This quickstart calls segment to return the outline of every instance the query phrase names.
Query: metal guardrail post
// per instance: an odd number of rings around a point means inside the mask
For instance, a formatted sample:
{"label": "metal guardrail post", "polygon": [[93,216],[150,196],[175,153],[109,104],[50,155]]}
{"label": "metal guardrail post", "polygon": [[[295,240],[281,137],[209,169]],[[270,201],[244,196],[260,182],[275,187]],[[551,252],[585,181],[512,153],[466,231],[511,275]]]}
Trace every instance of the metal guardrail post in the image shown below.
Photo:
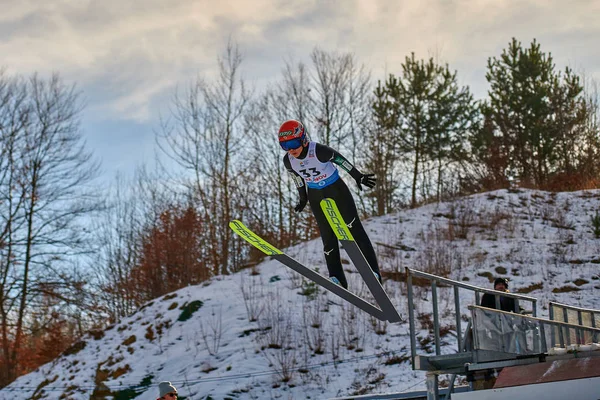
{"label": "metal guardrail post", "polygon": [[[541,347],[541,352],[542,352],[546,353],[548,350],[545,333],[545,328],[544,324],[539,324],[540,333]],[[551,332],[553,332],[553,328],[551,328]]]}
{"label": "metal guardrail post", "polygon": [[431,284],[432,292],[432,301],[433,311],[434,333],[435,343],[436,355],[441,355],[440,341],[440,337],[439,314],[438,310],[437,287],[437,282],[433,279]]}
{"label": "metal guardrail post", "polygon": [[412,275],[410,269],[406,267],[407,278],[408,300],[409,326],[411,349],[411,356],[412,368],[415,369],[416,347],[415,329],[414,312],[413,293],[412,280]]}
{"label": "metal guardrail post", "polygon": [[[567,308],[563,308],[563,322],[569,323],[568,316],[568,312]],[[570,335],[570,329],[566,328],[565,330],[565,334],[567,343],[569,343],[571,342]]]}
{"label": "metal guardrail post", "polygon": [[532,302],[532,315],[533,317],[537,317],[537,300],[534,299]]}
{"label": "metal guardrail post", "polygon": [[564,348],[565,346],[565,339],[563,331],[564,326],[560,326],[558,329],[559,333],[559,338],[560,346]]}
{"label": "metal guardrail post", "polygon": [[[478,322],[477,313],[472,310],[471,312],[472,320],[471,328],[472,334],[472,338],[473,342],[472,345],[473,349],[471,350],[476,350],[480,348],[480,345],[478,335],[474,327],[478,326]],[[479,355],[478,351],[473,351],[473,354],[474,362],[479,362]]]}
{"label": "metal guardrail post", "polygon": [[506,347],[506,343],[504,339],[505,338],[504,325],[502,322],[502,314],[498,313],[497,316],[498,321],[498,325],[500,328],[500,336],[502,339],[501,344],[502,348],[501,346],[502,351],[506,352],[507,351]]}
{"label": "metal guardrail post", "polygon": [[[590,311],[591,321],[591,326],[594,328],[596,328],[595,317],[595,315],[593,311]],[[598,342],[599,338],[600,339],[598,334],[593,334],[591,340],[594,342]]]}
{"label": "metal guardrail post", "polygon": [[458,286],[454,286],[454,295],[455,309],[456,327],[457,337],[458,351],[461,352],[463,348],[462,332],[461,325],[461,314],[460,309],[459,290]]}
{"label": "metal guardrail post", "polygon": [[[551,327],[551,346],[554,347],[556,343],[556,335],[555,333],[556,329],[553,325],[553,327]],[[549,318],[550,320],[554,320],[554,306],[551,302],[549,305]]]}
{"label": "metal guardrail post", "polygon": [[[578,344],[584,344],[585,339],[584,336],[583,331],[579,330],[578,332],[577,341]],[[583,321],[581,309],[577,311],[578,323],[579,325],[583,325]]]}
{"label": "metal guardrail post", "polygon": [[439,392],[438,375],[434,373],[430,372],[427,372],[426,375],[427,398],[427,400],[439,400]]}

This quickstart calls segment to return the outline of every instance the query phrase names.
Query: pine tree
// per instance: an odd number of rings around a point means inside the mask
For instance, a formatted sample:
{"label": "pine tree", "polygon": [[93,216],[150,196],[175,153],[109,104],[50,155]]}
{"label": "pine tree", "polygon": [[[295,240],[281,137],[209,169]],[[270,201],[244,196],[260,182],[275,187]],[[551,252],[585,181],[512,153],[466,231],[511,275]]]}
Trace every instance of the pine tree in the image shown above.
{"label": "pine tree", "polygon": [[[474,152],[487,167],[491,175],[487,181],[507,181],[512,174],[524,184],[541,187],[548,184],[552,178],[565,173],[572,173],[579,168],[577,153],[585,147],[585,127],[588,116],[579,78],[568,67],[563,74],[556,72],[552,56],[541,51],[541,45],[534,39],[529,48],[524,49],[514,37],[500,57],[488,59],[486,78],[490,85],[489,98],[481,108],[486,124],[473,140]],[[484,154],[492,142],[499,151],[499,158],[494,159]],[[499,176],[498,166],[505,166],[504,179]]]}
{"label": "pine tree", "polygon": [[[439,199],[443,195],[444,189],[445,172],[449,170],[448,166],[454,162],[466,160],[466,148],[468,133],[477,122],[477,107],[467,86],[460,88],[457,82],[456,72],[451,72],[448,65],[440,66],[431,58],[426,62],[422,60],[416,60],[413,52],[410,57],[406,57],[401,78],[390,75],[383,88],[379,86],[375,92],[375,102],[373,108],[373,117],[378,128],[393,134],[394,150],[399,153],[396,157],[409,160],[411,180],[411,206],[416,206],[418,188],[426,198],[432,194]],[[431,189],[424,183],[430,181],[435,183],[435,189]]]}
{"label": "pine tree", "polygon": [[397,133],[399,114],[398,104],[392,100],[397,97],[396,92],[399,88],[396,77],[390,75],[384,85],[379,81],[374,93],[374,99],[371,106],[372,111],[373,125],[366,133],[365,141],[369,144],[366,147],[366,169],[373,172],[378,178],[378,182],[372,193],[376,200],[377,215],[383,215],[391,211],[394,206],[394,193],[398,186],[396,182],[396,166],[399,160],[395,142],[389,138]]}

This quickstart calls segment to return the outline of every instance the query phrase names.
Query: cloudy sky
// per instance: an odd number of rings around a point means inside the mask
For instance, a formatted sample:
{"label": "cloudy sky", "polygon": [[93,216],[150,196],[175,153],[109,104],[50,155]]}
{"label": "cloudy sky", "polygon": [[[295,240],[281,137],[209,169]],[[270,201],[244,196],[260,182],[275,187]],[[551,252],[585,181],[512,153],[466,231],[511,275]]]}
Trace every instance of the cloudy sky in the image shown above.
{"label": "cloudy sky", "polygon": [[103,175],[111,177],[118,171],[126,172],[143,162],[151,162],[159,113],[165,114],[177,85],[184,87],[197,76],[211,77],[216,69],[216,59],[224,50],[230,37],[238,45],[245,58],[242,68],[245,79],[259,89],[278,75],[286,60],[309,62],[309,53],[317,46],[326,51],[351,52],[372,71],[373,79],[384,78],[386,73],[398,73],[405,56],[414,50],[418,59],[436,55],[458,72],[461,83],[469,85],[478,98],[484,97],[487,87],[484,75],[488,57],[498,56],[514,36],[526,46],[536,37],[544,52],[551,52],[559,69],[569,66],[600,82],[600,21],[600,0],[325,0],[46,0],[0,0],[0,66],[11,73],[25,75],[37,72],[45,76],[57,71],[66,82],[75,83],[83,93],[87,106],[84,113],[83,128],[88,145],[103,162]]}

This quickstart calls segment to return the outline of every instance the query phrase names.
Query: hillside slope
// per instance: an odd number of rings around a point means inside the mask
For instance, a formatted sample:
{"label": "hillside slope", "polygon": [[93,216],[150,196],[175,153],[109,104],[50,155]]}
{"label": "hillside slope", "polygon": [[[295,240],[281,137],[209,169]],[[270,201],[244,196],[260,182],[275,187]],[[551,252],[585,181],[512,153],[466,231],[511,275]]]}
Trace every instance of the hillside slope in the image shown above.
{"label": "hillside slope", "polygon": [[[0,391],[0,398],[39,399],[156,399],[158,381],[169,380],[176,385],[183,399],[322,399],[343,395],[424,389],[424,374],[412,371],[407,358],[409,351],[408,323],[384,324],[314,285],[275,261],[266,260],[254,269],[215,279],[201,286],[187,287],[148,303],[133,315],[102,332],[93,332],[54,361],[19,379]],[[386,282],[385,286],[394,304],[406,316],[405,284],[401,280],[405,267],[441,274],[487,288],[496,276],[510,276],[512,289],[538,298],[540,316],[547,316],[547,302],[551,300],[591,308],[600,308],[600,239],[594,235],[591,217],[600,211],[600,190],[556,194],[531,190],[502,190],[468,197],[449,203],[433,204],[363,221],[378,251]],[[324,267],[320,239],[286,249],[290,254],[307,265]],[[429,351],[427,322],[430,312],[429,289],[417,290],[416,310],[422,321],[420,352]],[[453,352],[456,346],[450,293],[441,293],[442,322],[447,326],[443,352]],[[369,298],[352,266],[347,264],[351,289]],[[466,306],[474,302],[471,293],[461,293],[462,313],[467,315]]]}

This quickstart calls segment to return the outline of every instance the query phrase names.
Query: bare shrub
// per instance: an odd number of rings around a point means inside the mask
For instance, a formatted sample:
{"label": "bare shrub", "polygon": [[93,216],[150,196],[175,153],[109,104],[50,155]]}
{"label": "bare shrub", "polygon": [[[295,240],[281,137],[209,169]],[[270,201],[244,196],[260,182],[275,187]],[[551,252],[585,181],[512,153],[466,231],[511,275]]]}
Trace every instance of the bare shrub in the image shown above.
{"label": "bare shrub", "polygon": [[247,278],[245,274],[242,274],[240,288],[242,295],[249,322],[256,322],[264,310],[264,305],[262,300],[264,291],[264,287],[262,277],[257,278]]}
{"label": "bare shrub", "polygon": [[497,240],[500,229],[511,235],[514,233],[515,228],[515,224],[513,216],[500,208],[498,205],[494,210],[484,213],[481,218],[480,226],[484,227],[488,229],[493,240]]}
{"label": "bare shrub", "polygon": [[388,321],[382,321],[379,319],[369,315],[369,319],[370,325],[375,333],[378,335],[385,335],[387,332]]}
{"label": "bare shrub", "polygon": [[290,309],[281,304],[281,295],[278,293],[270,298],[263,317],[258,320],[261,331],[261,335],[256,336],[260,346],[261,353],[267,360],[281,382],[289,382],[293,377],[297,363],[296,355],[297,351],[296,345],[297,343],[296,333],[293,327],[292,318],[290,314]]}
{"label": "bare shrub", "polygon": [[303,282],[303,276],[295,271],[289,268],[286,268],[286,273],[288,277],[288,280],[290,284],[290,289],[293,290],[297,289],[301,287]]}
{"label": "bare shrub", "polygon": [[303,307],[302,311],[303,323],[303,333],[305,338],[306,346],[307,347],[316,354],[323,354],[325,351],[326,338],[325,329],[325,317],[327,314],[322,311],[323,305],[323,299],[327,297],[318,294],[312,301],[307,297],[303,297]]}
{"label": "bare shrub", "polygon": [[568,220],[566,213],[570,207],[568,201],[564,201],[566,205],[562,208],[556,207],[552,226],[557,227],[555,228],[570,230],[574,230],[574,224]]}
{"label": "bare shrub", "polygon": [[200,319],[200,332],[205,346],[209,354],[213,356],[217,355],[220,347],[223,333],[222,316],[222,309],[220,306],[217,314],[215,313],[214,306],[210,316],[211,317]]}
{"label": "bare shrub", "polygon": [[345,302],[342,305],[342,311],[339,315],[340,323],[340,336],[342,344],[349,350],[353,350],[359,352],[363,351],[366,338],[366,326],[365,313],[359,310],[354,306]]}
{"label": "bare shrub", "polygon": [[355,342],[357,334],[356,324],[357,314],[357,310],[353,305],[343,302],[341,305],[342,310],[339,315],[339,319],[340,337],[343,345],[350,350],[355,347],[354,341]]}
{"label": "bare shrub", "polygon": [[290,311],[289,307],[284,307],[281,303],[281,296],[279,292],[270,294],[263,313],[261,317],[257,320],[261,333],[259,336],[261,346],[267,348],[280,349],[285,347],[288,331],[291,330],[291,325],[288,320],[290,320]]}
{"label": "bare shrub", "polygon": [[380,372],[375,364],[370,364],[365,368],[361,368],[356,370],[356,375],[351,385],[353,395],[363,395],[369,393],[373,391],[383,382],[385,378],[385,374]]}
{"label": "bare shrub", "polygon": [[338,325],[334,323],[330,327],[330,344],[329,348],[331,353],[332,359],[335,363],[339,359],[340,355],[341,339],[340,330]]}
{"label": "bare shrub", "polygon": [[472,201],[460,202],[457,206],[452,205],[453,209],[451,213],[454,217],[448,221],[449,227],[449,231],[452,231],[453,238],[462,239],[467,239],[470,228],[474,225],[476,218],[475,208]]}
{"label": "bare shrub", "polygon": [[452,244],[443,238],[443,232],[436,225],[423,235],[423,245],[424,251],[418,253],[416,260],[416,265],[421,265],[423,270],[429,273],[444,277],[448,277],[452,271],[460,271],[464,263],[463,257],[460,253],[456,252]]}
{"label": "bare shrub", "polygon": [[553,217],[556,212],[556,208],[554,205],[550,204],[545,204],[541,207],[540,214],[542,220],[547,223],[553,221]]}

